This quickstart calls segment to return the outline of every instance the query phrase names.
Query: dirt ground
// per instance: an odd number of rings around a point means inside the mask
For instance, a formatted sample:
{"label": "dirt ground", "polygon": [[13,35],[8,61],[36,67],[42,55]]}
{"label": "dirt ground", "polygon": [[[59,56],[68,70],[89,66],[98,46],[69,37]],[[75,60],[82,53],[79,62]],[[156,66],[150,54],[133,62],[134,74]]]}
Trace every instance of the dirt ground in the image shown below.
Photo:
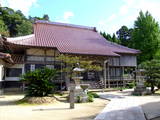
{"label": "dirt ground", "polygon": [[14,102],[24,97],[22,96],[24,95],[6,95],[8,96],[0,97],[0,120],[93,120],[97,114],[101,112],[101,111],[109,101],[97,98],[94,99],[94,102],[91,103],[75,104],[75,109],[69,109],[69,103],[59,101],[53,104],[41,105],[18,105]]}

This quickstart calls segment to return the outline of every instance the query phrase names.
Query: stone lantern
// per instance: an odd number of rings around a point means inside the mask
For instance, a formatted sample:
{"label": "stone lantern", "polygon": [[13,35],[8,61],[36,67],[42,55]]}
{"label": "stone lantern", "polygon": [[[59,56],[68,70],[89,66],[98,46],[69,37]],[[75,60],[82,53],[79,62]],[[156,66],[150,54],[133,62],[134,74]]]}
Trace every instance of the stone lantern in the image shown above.
{"label": "stone lantern", "polygon": [[81,79],[83,79],[83,76],[81,74],[84,70],[85,72],[85,69],[79,68],[75,68],[74,67],[73,72],[75,76],[71,78],[74,80],[75,86],[75,91],[74,98],[75,102],[80,101],[77,99],[81,99],[81,102],[87,102],[88,98],[87,94],[87,90],[89,86],[89,84],[81,84]]}

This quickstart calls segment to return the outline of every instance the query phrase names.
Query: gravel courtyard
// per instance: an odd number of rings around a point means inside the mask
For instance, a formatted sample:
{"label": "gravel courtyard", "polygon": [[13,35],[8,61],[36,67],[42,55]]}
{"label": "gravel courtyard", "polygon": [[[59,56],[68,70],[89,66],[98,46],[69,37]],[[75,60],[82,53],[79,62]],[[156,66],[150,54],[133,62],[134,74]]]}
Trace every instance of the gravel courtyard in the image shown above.
{"label": "gravel courtyard", "polygon": [[57,101],[57,102],[53,104],[37,105],[16,105],[15,102],[16,101],[24,97],[23,95],[7,95],[3,97],[0,97],[0,120],[93,120],[106,105],[108,102],[109,101],[97,98],[96,98],[93,103],[89,103],[77,104],[75,105],[75,109],[69,109],[69,103],[61,102]]}

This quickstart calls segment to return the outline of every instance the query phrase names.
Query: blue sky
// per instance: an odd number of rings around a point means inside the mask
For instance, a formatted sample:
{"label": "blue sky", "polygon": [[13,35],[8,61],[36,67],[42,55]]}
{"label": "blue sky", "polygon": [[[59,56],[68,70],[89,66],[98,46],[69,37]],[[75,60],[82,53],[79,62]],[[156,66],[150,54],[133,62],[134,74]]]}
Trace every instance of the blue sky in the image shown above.
{"label": "blue sky", "polygon": [[129,27],[133,27],[134,21],[138,15],[138,14],[140,10],[144,11],[144,12],[148,10],[153,16],[157,21],[160,21],[160,17],[159,13],[160,9],[160,0],[0,0],[2,6],[7,6],[12,8],[16,10],[20,9],[27,17],[28,15],[35,16],[43,16],[43,14],[48,14],[50,18],[51,21],[61,22],[89,26],[93,26],[97,27],[98,30],[104,31],[111,34],[115,32],[123,25],[125,25]]}

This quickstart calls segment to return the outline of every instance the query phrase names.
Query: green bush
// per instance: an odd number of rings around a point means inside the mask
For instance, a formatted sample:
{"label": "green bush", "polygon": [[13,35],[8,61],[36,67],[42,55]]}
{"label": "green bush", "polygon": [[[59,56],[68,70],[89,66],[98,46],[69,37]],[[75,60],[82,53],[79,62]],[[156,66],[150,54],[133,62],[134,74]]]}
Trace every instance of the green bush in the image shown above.
{"label": "green bush", "polygon": [[77,103],[82,103],[82,97],[81,96],[77,96]]}
{"label": "green bush", "polygon": [[54,88],[54,86],[52,80],[56,77],[56,73],[57,73],[55,69],[44,68],[42,69],[38,69],[34,71],[29,72],[21,76],[21,81],[23,81],[27,83],[28,87],[27,86],[26,96],[35,97],[39,97],[48,96],[48,94],[51,94]]}
{"label": "green bush", "polygon": [[135,82],[132,82],[127,84],[127,88],[131,88],[130,89],[135,87]]}
{"label": "green bush", "polygon": [[95,98],[99,98],[99,95],[97,93],[89,92],[86,94],[91,95]]}
{"label": "green bush", "polygon": [[93,95],[89,94],[88,95],[88,102],[93,102],[94,101],[93,98],[94,98]]}

